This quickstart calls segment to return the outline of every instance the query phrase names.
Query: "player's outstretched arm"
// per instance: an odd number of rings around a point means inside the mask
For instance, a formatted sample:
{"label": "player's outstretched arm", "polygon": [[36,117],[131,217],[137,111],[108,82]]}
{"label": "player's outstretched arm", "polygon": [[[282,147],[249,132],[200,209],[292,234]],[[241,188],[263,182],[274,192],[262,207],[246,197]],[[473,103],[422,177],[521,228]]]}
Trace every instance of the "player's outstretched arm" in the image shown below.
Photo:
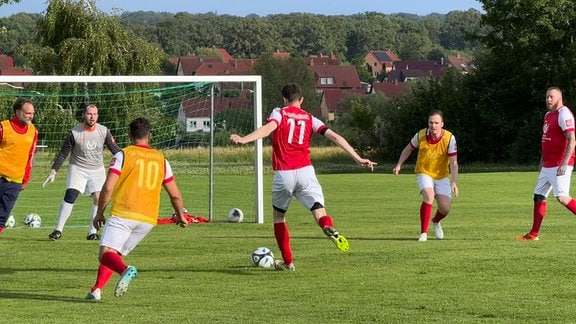
{"label": "player's outstretched arm", "polygon": [[370,168],[372,172],[377,163],[367,159],[361,157],[348,142],[347,140],[342,137],[342,136],[335,132],[329,129],[324,133],[324,137],[325,136],[340,147],[350,155],[359,166]]}
{"label": "player's outstretched arm", "polygon": [[272,133],[277,127],[276,122],[271,121],[257,129],[251,133],[243,137],[233,133],[230,137],[231,141],[236,144],[245,144],[266,137]]}

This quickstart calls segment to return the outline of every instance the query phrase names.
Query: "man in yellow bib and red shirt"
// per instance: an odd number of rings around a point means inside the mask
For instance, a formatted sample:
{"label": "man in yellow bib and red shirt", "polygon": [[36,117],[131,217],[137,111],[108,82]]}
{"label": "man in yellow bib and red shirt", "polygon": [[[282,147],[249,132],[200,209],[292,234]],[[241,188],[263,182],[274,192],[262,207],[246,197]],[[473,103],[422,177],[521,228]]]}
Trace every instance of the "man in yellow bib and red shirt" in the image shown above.
{"label": "man in yellow bib and red shirt", "polygon": [[21,191],[25,188],[30,179],[31,175],[32,163],[36,148],[38,137],[38,132],[36,128],[32,123],[35,112],[35,108],[31,100],[24,98],[18,98],[13,105],[14,116],[10,120],[5,120],[0,123],[0,233],[1,233]]}
{"label": "man in yellow bib and red shirt", "polygon": [[[118,152],[113,157],[106,180],[101,191],[96,215],[93,222],[94,227],[98,230],[103,226],[99,256],[100,263],[97,274],[96,282],[85,299],[96,301],[101,300],[101,292],[115,272],[122,276],[115,286],[114,296],[119,297],[125,294],[130,283],[137,273],[136,267],[125,264],[123,257],[129,254],[146,236],[157,223],[159,211],[161,189],[165,188],[177,218],[177,224],[184,228],[188,223],[185,217],[182,196],[175,181],[171,166],[162,153],[152,148],[149,144],[151,133],[151,127],[149,121],[144,118],[136,118],[129,125],[129,134],[132,144]],[[111,204],[110,217],[106,220],[103,213],[110,202]]]}
{"label": "man in yellow bib and red shirt", "polygon": [[415,170],[419,191],[423,199],[420,209],[420,223],[421,227],[418,241],[422,242],[427,241],[427,234],[433,206],[434,198],[437,203],[437,211],[432,221],[437,239],[444,239],[444,233],[440,221],[447,216],[451,208],[452,192],[457,197],[459,193],[457,182],[458,177],[457,147],[455,138],[452,133],[444,129],[443,114],[440,110],[434,110],[429,114],[428,123],[428,128],[423,129],[416,133],[409,143],[403,150],[393,171],[395,175],[399,174],[402,165],[414,150],[418,150],[418,155]]}

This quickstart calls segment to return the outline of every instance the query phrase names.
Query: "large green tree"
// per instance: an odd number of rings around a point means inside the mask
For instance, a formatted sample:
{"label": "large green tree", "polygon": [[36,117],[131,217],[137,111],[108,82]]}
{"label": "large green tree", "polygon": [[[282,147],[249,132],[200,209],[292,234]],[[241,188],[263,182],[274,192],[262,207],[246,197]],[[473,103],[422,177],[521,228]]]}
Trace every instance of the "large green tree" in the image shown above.
{"label": "large green tree", "polygon": [[440,45],[444,48],[452,50],[469,50],[475,48],[478,43],[469,37],[480,32],[480,28],[481,13],[474,9],[471,9],[467,11],[452,11],[445,15],[444,20],[439,30],[439,34],[438,36]]}
{"label": "large green tree", "polygon": [[480,41],[490,51],[479,59],[479,70],[472,80],[471,92],[477,97],[476,105],[483,108],[482,117],[490,119],[485,122],[498,137],[492,140],[500,145],[494,148],[507,147],[502,143],[509,143],[507,152],[501,152],[502,157],[520,161],[537,160],[539,155],[538,138],[541,132],[541,117],[545,111],[544,102],[546,89],[551,86],[558,86],[564,90],[566,101],[573,106],[576,90],[573,77],[576,71],[576,43],[574,37],[576,33],[576,3],[571,0],[534,0],[530,1],[510,0],[482,0],[486,13],[482,18],[482,24],[489,28],[488,33],[480,37]]}
{"label": "large green tree", "polygon": [[272,52],[280,48],[280,43],[277,41],[280,37],[267,21],[256,18],[237,19],[224,31],[224,42],[226,50],[230,53],[234,53],[234,57],[251,58],[255,58],[262,53]]}
{"label": "large green tree", "polygon": [[[478,69],[467,77],[452,71],[446,74],[442,80],[431,80],[413,88],[410,95],[397,100],[397,114],[390,115],[394,121],[391,125],[399,135],[406,129],[414,130],[424,126],[428,110],[439,109],[445,112],[445,125],[457,135],[459,146],[459,160],[464,161],[537,163],[539,156],[542,118],[546,110],[544,104],[546,88],[557,85],[564,90],[566,102],[573,107],[576,91],[573,77],[576,70],[576,43],[574,39],[576,27],[572,22],[576,20],[576,2],[567,0],[483,0],[483,5],[486,12],[482,17],[482,26],[477,31],[477,39],[483,47],[475,63]],[[395,147],[401,149],[401,144]]]}
{"label": "large green tree", "polygon": [[36,29],[37,21],[42,17],[38,14],[33,14],[19,13],[10,16],[9,18],[0,18],[0,54],[8,55],[13,57],[15,66],[20,67],[28,67],[28,57],[22,53],[23,46],[32,42],[36,34]]}
{"label": "large green tree", "polygon": [[404,60],[424,60],[433,47],[426,31],[422,25],[408,21],[402,21],[401,27],[395,37],[396,49],[397,49],[396,54]]}
{"label": "large green tree", "polygon": [[28,51],[32,68],[37,74],[76,75],[150,75],[159,73],[163,55],[162,51],[128,32],[123,28],[116,17],[107,15],[96,9],[95,2],[90,0],[77,1],[59,0],[51,0],[46,11],[46,15],[38,22],[37,42],[31,46]]}
{"label": "large green tree", "polygon": [[[51,0],[44,16],[38,21],[36,41],[27,48],[28,57],[35,74],[46,75],[158,75],[164,55],[161,50],[140,39],[124,29],[116,16],[109,16],[96,9],[95,1]],[[36,121],[40,129],[44,130],[40,136],[59,133],[75,124],[81,107],[89,103],[93,103],[102,108],[100,114],[101,121],[111,128],[125,128],[134,117],[143,114],[138,107],[147,106],[158,107],[151,96],[135,91],[151,86],[139,84],[50,84],[39,91],[47,96],[37,98],[38,111]],[[156,127],[173,126],[176,130],[176,120],[165,117],[162,110],[147,110],[146,116]],[[127,143],[126,133],[115,134],[117,141]],[[172,134],[159,134],[158,142]],[[41,138],[49,140],[59,140],[56,138]]]}
{"label": "large green tree", "polygon": [[305,100],[303,107],[308,109],[310,113],[314,113],[313,109],[319,106],[319,100],[315,92],[316,82],[314,77],[303,58],[292,57],[287,59],[283,58],[276,58],[270,53],[265,53],[259,57],[258,62],[253,69],[253,73],[262,76],[263,84],[263,109],[266,116],[273,108],[282,106],[283,102],[281,92],[282,87],[286,84],[292,82],[297,83],[301,86]]}

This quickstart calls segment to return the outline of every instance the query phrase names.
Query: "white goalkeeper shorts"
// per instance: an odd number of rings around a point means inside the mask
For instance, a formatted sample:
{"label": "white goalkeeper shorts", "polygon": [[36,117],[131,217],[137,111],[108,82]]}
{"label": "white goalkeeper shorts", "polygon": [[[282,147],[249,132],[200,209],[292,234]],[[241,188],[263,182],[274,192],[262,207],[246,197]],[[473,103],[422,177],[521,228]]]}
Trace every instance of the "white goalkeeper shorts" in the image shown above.
{"label": "white goalkeeper shorts", "polygon": [[84,194],[90,196],[95,192],[100,192],[105,181],[106,177],[106,172],[104,167],[96,170],[90,170],[84,169],[75,165],[68,165],[67,184],[67,189],[75,189]]}

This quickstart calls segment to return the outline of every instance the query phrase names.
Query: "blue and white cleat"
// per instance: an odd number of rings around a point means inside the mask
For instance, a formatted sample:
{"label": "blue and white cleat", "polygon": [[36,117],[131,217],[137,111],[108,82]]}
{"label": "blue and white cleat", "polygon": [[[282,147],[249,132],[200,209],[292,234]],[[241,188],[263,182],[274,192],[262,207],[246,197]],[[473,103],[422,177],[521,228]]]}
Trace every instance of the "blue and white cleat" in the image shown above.
{"label": "blue and white cleat", "polygon": [[127,291],[130,283],[136,277],[137,273],[137,269],[133,266],[128,266],[128,267],[122,274],[120,279],[116,285],[114,293],[115,298],[116,297],[120,297],[124,295]]}

